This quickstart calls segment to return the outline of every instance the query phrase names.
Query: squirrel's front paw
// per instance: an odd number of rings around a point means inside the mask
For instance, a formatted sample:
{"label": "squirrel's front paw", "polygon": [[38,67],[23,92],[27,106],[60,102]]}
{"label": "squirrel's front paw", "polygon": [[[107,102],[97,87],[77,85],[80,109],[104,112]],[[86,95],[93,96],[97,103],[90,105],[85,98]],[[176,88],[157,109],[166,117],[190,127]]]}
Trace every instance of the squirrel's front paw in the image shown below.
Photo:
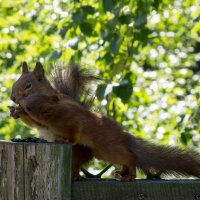
{"label": "squirrel's front paw", "polygon": [[23,109],[20,107],[8,106],[10,112],[10,116],[14,118],[14,119],[18,119],[19,118],[21,113],[22,113]]}
{"label": "squirrel's front paw", "polygon": [[10,111],[10,116],[14,118],[14,119],[18,119],[23,112],[24,114],[24,111],[22,107],[18,106],[19,107],[10,106],[8,107]]}

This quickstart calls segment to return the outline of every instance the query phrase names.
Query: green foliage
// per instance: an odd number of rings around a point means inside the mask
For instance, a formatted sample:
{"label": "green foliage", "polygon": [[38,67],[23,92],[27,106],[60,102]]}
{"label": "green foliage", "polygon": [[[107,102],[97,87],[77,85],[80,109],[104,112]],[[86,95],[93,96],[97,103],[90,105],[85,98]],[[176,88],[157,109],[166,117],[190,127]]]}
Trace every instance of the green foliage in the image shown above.
{"label": "green foliage", "polygon": [[17,135],[24,137],[35,132],[23,126],[20,122],[12,119],[8,115],[7,106],[11,104],[9,97],[12,85],[20,73],[19,67],[25,59],[32,67],[37,60],[45,63],[46,70],[49,70],[54,62],[67,62],[72,61],[80,63],[98,71],[100,76],[106,81],[97,87],[97,99],[95,103],[102,106],[102,111],[122,124],[127,131],[148,139],[152,138],[158,142],[162,143],[199,146],[199,130],[200,104],[199,100],[200,92],[199,76],[200,66],[200,24],[199,20],[200,12],[198,0],[178,0],[174,1],[166,0],[160,1],[156,0],[126,1],[108,0],[98,1],[90,0],[64,1],[50,0],[17,1],[0,1],[0,66],[0,82],[1,86],[0,103],[0,138],[8,139]]}

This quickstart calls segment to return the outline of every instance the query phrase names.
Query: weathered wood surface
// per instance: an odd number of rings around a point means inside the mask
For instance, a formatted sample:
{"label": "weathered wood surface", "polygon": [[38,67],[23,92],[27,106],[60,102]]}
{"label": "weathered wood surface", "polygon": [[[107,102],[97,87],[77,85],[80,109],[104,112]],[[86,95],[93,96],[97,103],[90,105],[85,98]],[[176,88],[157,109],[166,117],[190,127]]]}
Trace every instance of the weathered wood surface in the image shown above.
{"label": "weathered wood surface", "polygon": [[66,200],[70,200],[71,186],[71,146],[66,144],[45,143],[41,144],[33,143],[18,143],[6,142],[0,141],[0,200]]}
{"label": "weathered wood surface", "polygon": [[200,200],[200,179],[196,180],[151,180],[153,181],[147,180],[137,180],[133,182],[122,182],[113,180],[94,180],[79,182],[72,182],[72,192],[71,200]]}
{"label": "weathered wood surface", "polygon": [[160,200],[200,200],[200,179],[194,180],[136,180],[129,183],[112,180],[107,180],[103,179],[99,180],[91,180],[93,179],[77,182],[71,182],[71,146],[66,144],[45,143],[41,144],[29,143],[16,143],[0,141],[0,200],[80,200]]}
{"label": "weathered wood surface", "polygon": [[23,200],[24,198],[24,183],[23,170],[24,172],[23,163],[23,144],[13,145],[12,143],[2,142],[0,144],[0,199],[3,200],[14,200],[12,199],[19,200]]}

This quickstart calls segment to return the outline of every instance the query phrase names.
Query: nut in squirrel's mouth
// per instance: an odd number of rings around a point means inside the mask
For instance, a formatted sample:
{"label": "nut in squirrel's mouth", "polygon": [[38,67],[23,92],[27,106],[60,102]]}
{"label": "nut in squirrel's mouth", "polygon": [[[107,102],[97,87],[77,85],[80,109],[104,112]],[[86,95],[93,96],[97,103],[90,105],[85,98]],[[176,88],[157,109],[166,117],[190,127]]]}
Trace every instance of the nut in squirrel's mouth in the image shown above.
{"label": "nut in squirrel's mouth", "polygon": [[8,106],[9,111],[12,113],[15,111],[15,107],[13,106]]}

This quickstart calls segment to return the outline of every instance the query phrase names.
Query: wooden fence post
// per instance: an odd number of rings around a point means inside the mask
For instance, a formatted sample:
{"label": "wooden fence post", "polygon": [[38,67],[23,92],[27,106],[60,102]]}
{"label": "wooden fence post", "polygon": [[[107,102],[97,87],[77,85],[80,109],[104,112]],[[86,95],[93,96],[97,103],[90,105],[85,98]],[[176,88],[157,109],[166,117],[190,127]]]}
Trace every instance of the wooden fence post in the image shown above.
{"label": "wooden fence post", "polygon": [[5,141],[0,141],[0,200],[70,200],[71,190],[71,146],[67,144],[45,143],[16,143]]}
{"label": "wooden fence post", "polygon": [[122,182],[110,179],[91,179],[83,181],[71,182],[71,146],[67,144],[45,143],[40,144],[34,143],[17,143],[2,141],[0,141],[0,200],[130,200],[134,199],[143,200],[200,200],[200,179],[184,180],[136,180],[132,182]]}

